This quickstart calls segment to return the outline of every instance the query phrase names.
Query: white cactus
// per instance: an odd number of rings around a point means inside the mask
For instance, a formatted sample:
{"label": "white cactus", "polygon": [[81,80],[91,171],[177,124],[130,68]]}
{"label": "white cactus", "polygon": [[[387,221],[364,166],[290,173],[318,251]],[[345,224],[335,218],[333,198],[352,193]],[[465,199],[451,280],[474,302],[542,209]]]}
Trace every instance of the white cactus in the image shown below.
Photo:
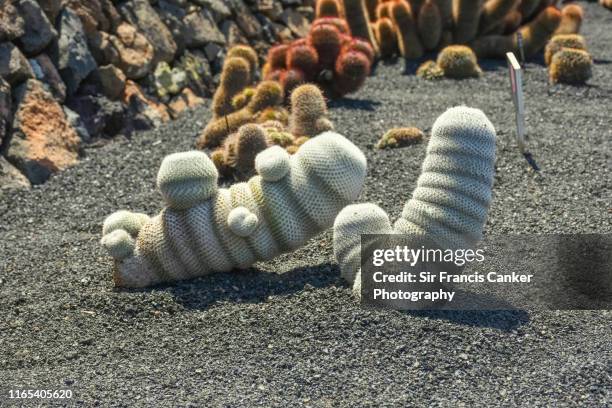
{"label": "white cactus", "polygon": [[442,114],[434,124],[422,170],[412,197],[405,205],[401,216],[392,227],[385,211],[370,203],[349,205],[339,213],[334,223],[334,252],[344,278],[353,285],[354,294],[360,295],[361,286],[360,267],[360,238],[362,234],[407,234],[424,235],[433,239],[443,248],[463,248],[480,240],[490,204],[494,173],[496,131],[482,111],[465,107],[455,107]]}
{"label": "white cactus", "polygon": [[200,276],[213,272],[248,267],[257,261],[267,260],[303,245],[307,240],[331,226],[339,211],[358,197],[365,179],[366,159],[362,152],[343,136],[332,132],[326,132],[308,141],[291,158],[284,150],[274,147],[264,151],[255,160],[259,174],[246,182],[233,185],[228,189],[217,188],[218,175],[214,165],[204,153],[195,151],[170,155],[163,160],[157,180],[167,206],[160,214],[152,218],[122,210],[108,217],[104,224],[102,244],[115,259],[114,281],[117,286],[139,287]]}

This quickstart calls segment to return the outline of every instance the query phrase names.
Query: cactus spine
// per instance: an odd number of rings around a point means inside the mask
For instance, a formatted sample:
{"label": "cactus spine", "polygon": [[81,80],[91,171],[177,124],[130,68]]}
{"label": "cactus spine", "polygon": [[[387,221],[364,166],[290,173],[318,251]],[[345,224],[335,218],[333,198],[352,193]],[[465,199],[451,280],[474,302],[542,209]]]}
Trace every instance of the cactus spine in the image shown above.
{"label": "cactus spine", "polygon": [[173,154],[164,158],[158,176],[158,186],[167,205],[159,214],[140,225],[135,237],[121,227],[124,217],[131,221],[136,216],[129,213],[114,217],[113,228],[108,227],[108,218],[105,223],[102,244],[115,259],[114,283],[122,287],[142,287],[201,276],[214,272],[248,267],[257,261],[270,259],[281,253],[296,249],[312,237],[329,227],[340,210],[358,197],[365,179],[366,159],[359,149],[340,134],[326,133],[304,143],[296,154],[290,157],[282,150],[264,151],[257,156],[255,165],[259,174],[245,183],[238,183],[227,189],[217,188],[218,172],[209,158],[203,153],[197,151]]}
{"label": "cactus spine", "polygon": [[401,216],[393,226],[384,210],[371,203],[350,205],[341,211],[334,222],[333,235],[334,255],[340,266],[342,276],[353,285],[356,293],[360,293],[360,235],[365,234],[415,234],[427,236],[445,248],[465,248],[481,238],[489,207],[494,174],[495,148],[496,135],[493,126],[480,110],[463,107],[457,107],[449,110],[439,117],[434,124],[425,159],[412,197],[405,205]]}

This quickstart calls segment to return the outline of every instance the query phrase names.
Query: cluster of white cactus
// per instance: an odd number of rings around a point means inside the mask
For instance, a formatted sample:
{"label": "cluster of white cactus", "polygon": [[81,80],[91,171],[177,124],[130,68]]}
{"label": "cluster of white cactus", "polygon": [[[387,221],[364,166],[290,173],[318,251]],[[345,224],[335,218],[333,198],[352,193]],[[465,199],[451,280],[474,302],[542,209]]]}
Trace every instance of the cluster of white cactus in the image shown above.
{"label": "cluster of white cactus", "polygon": [[150,218],[143,214],[120,211],[109,216],[104,222],[102,244],[116,261],[114,280],[118,287],[140,287],[201,276],[209,273],[250,267],[254,262],[271,259],[281,253],[293,250],[305,244],[307,240],[331,226],[338,212],[357,198],[363,186],[366,172],[366,159],[362,152],[346,138],[333,132],[326,132],[304,143],[296,154],[291,156],[280,147],[271,147],[256,156],[255,165],[258,174],[247,182],[234,184],[228,189],[217,188],[218,171],[204,152],[193,151],[169,155],[163,160],[156,183],[167,205],[158,216]]}
{"label": "cluster of white cactus", "polygon": [[416,189],[404,208],[401,217],[392,225],[386,212],[374,204],[367,203],[350,205],[358,196],[365,180],[366,160],[362,152],[342,135],[327,132],[309,140],[292,156],[279,146],[270,147],[257,155],[254,165],[258,174],[247,182],[234,184],[228,189],[217,188],[218,173],[212,162],[204,153],[197,151],[173,154],[164,159],[158,175],[157,183],[167,205],[157,217],[123,211],[116,212],[104,221],[102,244],[116,261],[114,279],[117,286],[139,287],[200,276],[213,272],[249,267],[254,263],[300,247],[310,238],[333,225],[334,252],[344,278],[353,284],[356,292],[360,291],[361,234],[413,234],[426,236],[444,248],[461,248],[479,241],[486,220],[493,185],[496,134],[492,124],[480,110],[464,107],[457,107],[448,110],[436,120]]}
{"label": "cluster of white cactus", "polygon": [[359,295],[361,288],[360,268],[361,234],[400,234],[423,235],[433,240],[442,248],[465,248],[480,240],[488,212],[494,175],[495,147],[496,134],[493,125],[480,110],[463,107],[457,107],[448,110],[435,121],[421,173],[411,199],[405,204],[401,217],[392,225],[386,212],[374,204],[368,203],[349,205],[337,215],[334,225],[334,252],[341,269],[342,276],[353,285],[354,294]]}

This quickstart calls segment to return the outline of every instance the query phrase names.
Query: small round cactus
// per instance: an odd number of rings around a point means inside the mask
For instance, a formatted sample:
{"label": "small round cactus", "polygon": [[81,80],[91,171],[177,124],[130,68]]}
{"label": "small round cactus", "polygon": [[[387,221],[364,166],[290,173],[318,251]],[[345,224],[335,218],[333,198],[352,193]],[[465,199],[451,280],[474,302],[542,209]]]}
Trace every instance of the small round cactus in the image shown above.
{"label": "small round cactus", "polygon": [[344,19],[340,18],[328,17],[321,18],[316,18],[311,25],[311,29],[319,25],[333,25],[338,29],[341,34],[350,35],[350,29],[347,23]]}
{"label": "small round cactus", "polygon": [[257,173],[266,181],[275,182],[284,177],[290,170],[290,160],[289,155],[281,146],[273,146],[258,154],[255,160],[255,168]]}
{"label": "small round cactus", "polygon": [[402,147],[421,142],[424,136],[423,132],[417,128],[413,127],[406,127],[404,128],[394,128],[387,131],[378,142],[376,146],[379,149]]}
{"label": "small round cactus", "polygon": [[437,64],[444,73],[445,77],[456,79],[462,79],[466,78],[479,77],[482,72],[478,65],[476,56],[470,47],[460,45],[453,45],[445,48],[438,54]]}
{"label": "small round cactus", "polygon": [[232,106],[235,110],[239,110],[247,106],[250,101],[255,93],[255,88],[251,87],[247,87],[237,94],[232,98]]}
{"label": "small round cactus", "polygon": [[546,65],[550,65],[553,55],[559,51],[564,48],[571,48],[576,49],[587,50],[586,42],[583,36],[576,34],[560,34],[555,36],[547,43],[545,50],[544,57]]}
{"label": "small round cactus", "polygon": [[320,59],[320,55],[315,47],[307,44],[301,45],[292,45],[287,52],[286,59],[286,65],[288,70],[299,70],[307,80],[315,77],[317,71],[317,67]]}
{"label": "small round cactus", "polygon": [[555,34],[575,34],[579,33],[582,23],[584,17],[584,13],[582,7],[576,4],[568,4],[563,7],[561,11],[561,20]]}
{"label": "small round cactus", "polygon": [[349,38],[344,44],[342,48],[341,52],[351,51],[355,51],[363,53],[367,57],[370,62],[370,64],[374,64],[375,56],[374,51],[371,46],[368,42],[359,38]]}
{"label": "small round cactus", "polygon": [[432,60],[428,60],[419,66],[417,70],[416,75],[421,78],[429,80],[433,80],[440,79],[444,77],[444,71],[440,68],[436,62]]}
{"label": "small round cactus", "polygon": [[554,54],[549,69],[549,75],[551,83],[563,83],[577,85],[584,84],[592,75],[592,59],[589,53],[584,50],[568,48],[563,48],[562,50]]}
{"label": "small round cactus", "polygon": [[356,91],[362,86],[370,72],[371,66],[370,62],[367,56],[363,53],[349,50],[349,51],[341,53],[341,54],[336,63],[335,69],[334,86],[334,91],[337,95],[342,96]]}
{"label": "small round cactus", "polygon": [[283,90],[278,82],[272,81],[262,81],[257,87],[253,96],[247,107],[252,112],[258,112],[267,108],[281,105],[284,97]]}

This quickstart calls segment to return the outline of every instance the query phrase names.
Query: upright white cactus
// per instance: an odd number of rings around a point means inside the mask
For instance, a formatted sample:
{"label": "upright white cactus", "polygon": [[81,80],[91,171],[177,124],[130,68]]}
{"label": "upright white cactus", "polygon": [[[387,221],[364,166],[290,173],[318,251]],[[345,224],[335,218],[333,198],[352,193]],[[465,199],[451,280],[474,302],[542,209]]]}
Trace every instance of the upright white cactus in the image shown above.
{"label": "upright white cactus", "polygon": [[120,211],[108,217],[104,223],[102,244],[116,261],[114,279],[116,286],[131,287],[143,287],[159,283],[191,278],[214,272],[248,267],[257,261],[267,260],[303,245],[307,240],[331,226],[339,211],[358,197],[365,179],[366,159],[362,152],[343,136],[332,132],[326,132],[308,141],[292,157],[281,148],[272,147],[259,154],[256,159],[257,176],[244,183],[233,184],[229,189],[217,188],[218,172],[204,152],[194,151],[169,155],[163,160],[158,176],[157,183],[167,206],[155,217],[149,219],[146,215]]}
{"label": "upright white cactus", "polygon": [[455,107],[442,114],[434,124],[422,170],[411,199],[405,204],[401,217],[392,225],[385,211],[371,203],[349,205],[339,213],[334,224],[334,252],[344,278],[354,285],[354,292],[359,295],[361,286],[360,267],[360,238],[362,234],[407,234],[424,235],[433,239],[443,248],[459,248],[466,247],[481,239],[490,201],[494,175],[495,147],[496,133],[492,124],[480,110],[464,107]]}

